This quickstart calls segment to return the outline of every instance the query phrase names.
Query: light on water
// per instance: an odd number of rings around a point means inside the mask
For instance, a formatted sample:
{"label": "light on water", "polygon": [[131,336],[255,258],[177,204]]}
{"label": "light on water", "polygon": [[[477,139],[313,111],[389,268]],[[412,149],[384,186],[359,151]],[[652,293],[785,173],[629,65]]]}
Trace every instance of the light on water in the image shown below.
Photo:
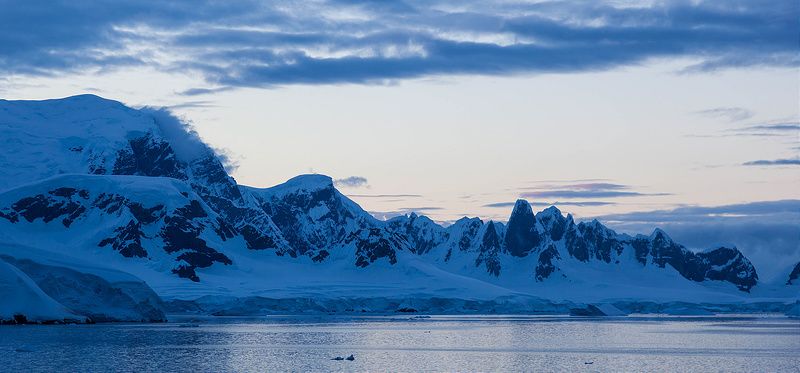
{"label": "light on water", "polygon": [[[660,317],[588,318],[537,316],[436,316],[414,319],[404,316],[347,317],[338,316],[275,316],[260,318],[174,318],[168,324],[119,324],[0,327],[0,349],[5,357],[3,370],[18,371],[331,371],[529,371],[535,370],[598,371],[796,371],[800,363],[800,320],[781,317]],[[354,360],[334,360],[352,355]]]}

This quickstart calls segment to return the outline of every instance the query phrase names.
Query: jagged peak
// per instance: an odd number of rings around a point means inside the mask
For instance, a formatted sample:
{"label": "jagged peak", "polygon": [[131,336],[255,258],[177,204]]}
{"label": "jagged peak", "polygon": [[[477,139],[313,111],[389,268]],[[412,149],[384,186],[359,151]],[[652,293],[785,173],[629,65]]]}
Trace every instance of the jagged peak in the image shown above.
{"label": "jagged peak", "polygon": [[465,216],[453,222],[453,225],[467,224],[467,223],[475,221],[480,222],[482,225],[483,221],[480,218],[476,217],[469,217]]}
{"label": "jagged peak", "polygon": [[486,224],[487,227],[484,233],[484,238],[486,235],[493,234],[497,234],[495,226],[494,227],[495,223],[492,221],[494,220],[489,220]]}
{"label": "jagged peak", "polygon": [[437,223],[425,215],[418,214],[415,212],[410,212],[412,213],[396,216],[391,218],[386,221],[389,223],[397,223],[415,225],[432,225],[437,226],[443,229],[440,224]]}
{"label": "jagged peak", "polygon": [[664,231],[660,228],[655,228],[649,237],[651,240],[654,239],[659,238],[664,239],[668,241],[672,241],[671,237]]}
{"label": "jagged peak", "polygon": [[517,200],[512,211],[512,216],[520,214],[529,214],[533,215],[532,209],[530,204],[527,200],[523,199],[517,199]]}
{"label": "jagged peak", "polygon": [[537,217],[541,216],[545,217],[554,216],[559,217],[563,217],[563,215],[561,211],[555,206],[551,206],[536,214]]}
{"label": "jagged peak", "polygon": [[723,250],[721,251],[730,251],[735,253],[736,254],[741,254],[740,250],[735,246],[717,245],[713,246],[701,251],[701,252],[706,253]]}
{"label": "jagged peak", "polygon": [[510,227],[516,223],[520,223],[526,226],[535,224],[536,219],[533,213],[531,206],[527,200],[522,199],[518,199],[516,202],[508,221]]}

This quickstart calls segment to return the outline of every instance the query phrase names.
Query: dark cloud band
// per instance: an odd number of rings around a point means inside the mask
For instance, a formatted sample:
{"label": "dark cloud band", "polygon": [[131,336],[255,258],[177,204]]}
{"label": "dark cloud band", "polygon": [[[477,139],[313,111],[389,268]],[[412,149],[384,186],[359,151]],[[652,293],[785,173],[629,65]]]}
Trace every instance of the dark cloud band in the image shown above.
{"label": "dark cloud band", "polygon": [[235,87],[266,87],[295,84],[373,83],[435,75],[465,74],[492,75],[550,72],[580,72],[641,63],[654,58],[690,57],[699,61],[690,71],[752,66],[799,66],[800,60],[797,55],[798,3],[792,0],[744,1],[668,1],[649,6],[616,6],[610,2],[575,3],[558,1],[534,3],[518,2],[370,1],[260,2],[174,1],[94,1],[13,2],[2,0],[0,8],[0,75],[56,75],[74,71],[144,66],[170,72],[194,72],[205,78],[205,87],[188,90],[187,95],[211,93]]}

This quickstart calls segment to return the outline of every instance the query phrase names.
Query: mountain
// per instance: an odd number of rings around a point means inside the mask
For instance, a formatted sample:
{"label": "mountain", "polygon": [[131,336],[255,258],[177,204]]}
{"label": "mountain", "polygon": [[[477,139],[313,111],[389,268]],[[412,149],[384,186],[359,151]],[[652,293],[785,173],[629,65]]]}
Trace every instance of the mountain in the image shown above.
{"label": "mountain", "polygon": [[427,253],[451,271],[489,280],[515,290],[538,288],[563,291],[565,287],[578,286],[613,285],[618,289],[629,285],[629,275],[636,273],[637,281],[647,283],[647,289],[680,287],[672,275],[677,274],[685,280],[700,283],[718,282],[732,285],[742,292],[748,292],[759,282],[755,267],[737,249],[723,247],[696,253],[675,242],[664,231],[656,230],[650,236],[640,235],[633,237],[615,232],[596,221],[576,223],[571,215],[564,216],[557,208],[551,207],[535,214],[526,200],[518,200],[506,225],[490,222],[484,224],[478,219],[461,219],[450,227],[437,229],[435,224],[415,216],[394,218],[388,222],[390,227],[409,237],[409,242],[423,242]]}
{"label": "mountain", "polygon": [[793,285],[800,284],[800,262],[798,262],[793,268],[789,274],[786,283],[786,285]]}
{"label": "mountain", "polygon": [[[497,310],[499,298],[507,307],[548,307],[554,302],[594,301],[606,299],[739,302],[757,297],[748,293],[761,286],[753,264],[735,248],[720,247],[697,253],[673,241],[661,230],[638,236],[620,235],[597,221],[577,222],[554,207],[535,213],[526,200],[517,201],[506,223],[464,217],[446,228],[422,215],[412,214],[379,221],[335,188],[330,176],[302,175],[267,189],[239,185],[226,171],[220,157],[181,122],[162,110],[132,108],[90,94],[55,100],[35,101],[0,101],[0,252],[11,261],[27,259],[41,262],[53,254],[64,258],[60,262],[65,269],[104,268],[142,280],[160,296],[170,299],[204,299],[205,304],[225,303],[230,298],[261,297],[247,304],[273,304],[263,299],[362,299],[364,308],[381,308],[368,299],[384,299],[383,305],[400,305],[403,299],[425,300],[442,299],[479,300]],[[142,312],[158,318],[159,301],[149,296],[128,303],[153,308]],[[41,286],[42,278],[31,275],[43,291],[57,293],[59,287]],[[468,308],[475,304],[447,301]],[[42,254],[31,259],[30,251]]]}

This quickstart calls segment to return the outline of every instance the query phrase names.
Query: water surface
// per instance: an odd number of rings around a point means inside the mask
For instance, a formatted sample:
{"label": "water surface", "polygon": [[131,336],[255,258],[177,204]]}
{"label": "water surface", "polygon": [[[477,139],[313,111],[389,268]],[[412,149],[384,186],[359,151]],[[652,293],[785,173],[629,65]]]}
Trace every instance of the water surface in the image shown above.
{"label": "water surface", "polygon": [[[517,316],[436,316],[418,319],[402,316],[347,317],[346,316],[275,316],[257,318],[198,318],[174,317],[168,324],[114,324],[47,326],[0,326],[0,354],[4,355],[1,371],[260,371],[583,371],[797,371],[800,364],[800,320],[777,316],[681,317],[637,317],[590,319],[569,317]],[[334,361],[332,357],[354,355],[355,361]]]}

